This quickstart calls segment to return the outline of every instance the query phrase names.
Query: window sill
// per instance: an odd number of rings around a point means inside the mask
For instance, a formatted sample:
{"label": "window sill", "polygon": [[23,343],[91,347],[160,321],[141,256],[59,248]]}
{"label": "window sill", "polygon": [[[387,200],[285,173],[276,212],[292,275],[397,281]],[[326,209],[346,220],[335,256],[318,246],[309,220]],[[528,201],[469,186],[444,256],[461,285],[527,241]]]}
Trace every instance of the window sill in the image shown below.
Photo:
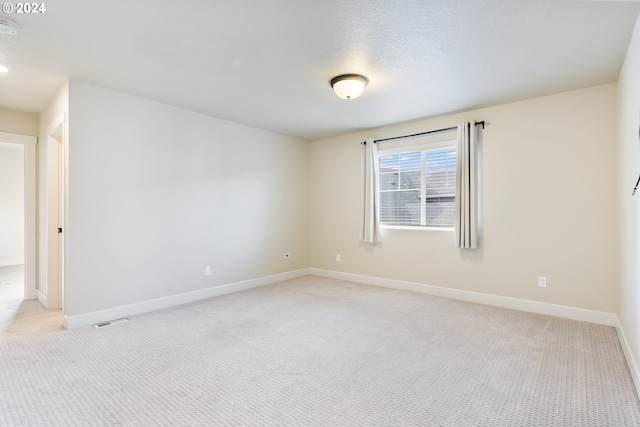
{"label": "window sill", "polygon": [[411,226],[389,225],[380,225],[381,229],[405,230],[424,231],[451,231],[449,232],[455,231],[455,227],[440,227],[418,226]]}

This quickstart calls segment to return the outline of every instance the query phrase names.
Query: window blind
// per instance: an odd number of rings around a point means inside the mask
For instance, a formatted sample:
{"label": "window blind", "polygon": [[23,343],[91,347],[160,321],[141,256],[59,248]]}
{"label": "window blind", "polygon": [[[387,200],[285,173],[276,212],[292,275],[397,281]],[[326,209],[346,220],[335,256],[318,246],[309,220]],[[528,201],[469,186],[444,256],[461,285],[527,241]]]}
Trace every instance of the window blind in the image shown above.
{"label": "window blind", "polygon": [[451,147],[406,152],[379,156],[380,207],[380,215],[381,223],[389,225],[430,226],[439,227],[454,227],[455,196],[456,148]]}

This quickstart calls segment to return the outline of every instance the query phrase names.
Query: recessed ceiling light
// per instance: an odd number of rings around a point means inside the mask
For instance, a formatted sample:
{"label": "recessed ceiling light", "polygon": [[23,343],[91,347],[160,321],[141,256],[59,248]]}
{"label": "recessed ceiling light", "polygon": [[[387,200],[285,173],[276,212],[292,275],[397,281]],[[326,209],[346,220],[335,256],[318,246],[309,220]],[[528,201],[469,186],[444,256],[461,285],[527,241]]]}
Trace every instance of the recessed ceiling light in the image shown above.
{"label": "recessed ceiling light", "polygon": [[7,19],[1,18],[0,19],[0,34],[17,34],[20,28],[18,24],[14,22]]}
{"label": "recessed ceiling light", "polygon": [[0,73],[7,73],[9,70],[10,69],[2,65],[0,65]]}

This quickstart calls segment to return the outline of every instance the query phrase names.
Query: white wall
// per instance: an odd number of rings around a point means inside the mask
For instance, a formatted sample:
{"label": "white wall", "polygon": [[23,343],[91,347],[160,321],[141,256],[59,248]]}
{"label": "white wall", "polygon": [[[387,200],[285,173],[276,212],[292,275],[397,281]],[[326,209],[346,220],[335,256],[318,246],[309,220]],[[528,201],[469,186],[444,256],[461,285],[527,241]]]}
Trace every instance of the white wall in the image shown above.
{"label": "white wall", "polygon": [[24,264],[24,147],[20,144],[0,143],[0,266],[19,265]]}
{"label": "white wall", "polygon": [[[69,227],[67,235],[69,256],[66,313],[71,316],[294,270],[308,266],[307,243],[308,143],[303,141],[214,118],[144,99],[72,81],[69,88]],[[212,266],[212,276],[204,276],[206,265]],[[292,258],[284,260],[284,251],[292,252]]]}
{"label": "white wall", "polygon": [[[612,189],[615,185],[616,89],[614,84],[463,113],[418,121],[340,137],[312,142],[310,150],[310,264],[317,268],[557,304],[614,313],[618,307],[618,285],[615,195]],[[455,249],[453,232],[433,231],[384,230],[382,243],[375,247],[359,243],[361,170],[361,142],[367,137],[380,138],[408,134],[455,125],[465,119],[485,120],[491,124],[485,128],[482,146],[482,217],[480,248],[474,251]],[[536,286],[539,275],[548,276],[548,287],[544,289]],[[342,255],[342,262],[334,261],[337,253]]]}
{"label": "white wall", "polygon": [[640,372],[637,371],[640,360],[640,191],[632,196],[632,190],[640,173],[640,143],[638,135],[640,124],[640,19],[639,17],[618,82],[619,120],[618,180],[617,184],[620,232],[620,240],[621,282],[619,319],[630,349],[632,359],[631,368],[637,382],[640,381]]}

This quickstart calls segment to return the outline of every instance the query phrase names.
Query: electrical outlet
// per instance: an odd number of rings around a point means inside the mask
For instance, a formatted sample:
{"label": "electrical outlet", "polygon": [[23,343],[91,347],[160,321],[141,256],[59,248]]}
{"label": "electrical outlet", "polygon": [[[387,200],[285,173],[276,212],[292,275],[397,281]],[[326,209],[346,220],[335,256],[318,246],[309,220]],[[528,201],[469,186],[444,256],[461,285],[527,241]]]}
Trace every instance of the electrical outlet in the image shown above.
{"label": "electrical outlet", "polygon": [[341,256],[340,254],[336,254],[336,261],[339,262],[341,261]]}
{"label": "electrical outlet", "polygon": [[291,253],[287,252],[284,254],[284,258],[287,259],[291,257]]}
{"label": "electrical outlet", "polygon": [[205,275],[207,276],[211,275],[211,268],[210,266],[206,266],[205,269]]}
{"label": "electrical outlet", "polygon": [[538,281],[538,286],[542,288],[546,288],[547,284],[547,278],[544,276],[539,276]]}

